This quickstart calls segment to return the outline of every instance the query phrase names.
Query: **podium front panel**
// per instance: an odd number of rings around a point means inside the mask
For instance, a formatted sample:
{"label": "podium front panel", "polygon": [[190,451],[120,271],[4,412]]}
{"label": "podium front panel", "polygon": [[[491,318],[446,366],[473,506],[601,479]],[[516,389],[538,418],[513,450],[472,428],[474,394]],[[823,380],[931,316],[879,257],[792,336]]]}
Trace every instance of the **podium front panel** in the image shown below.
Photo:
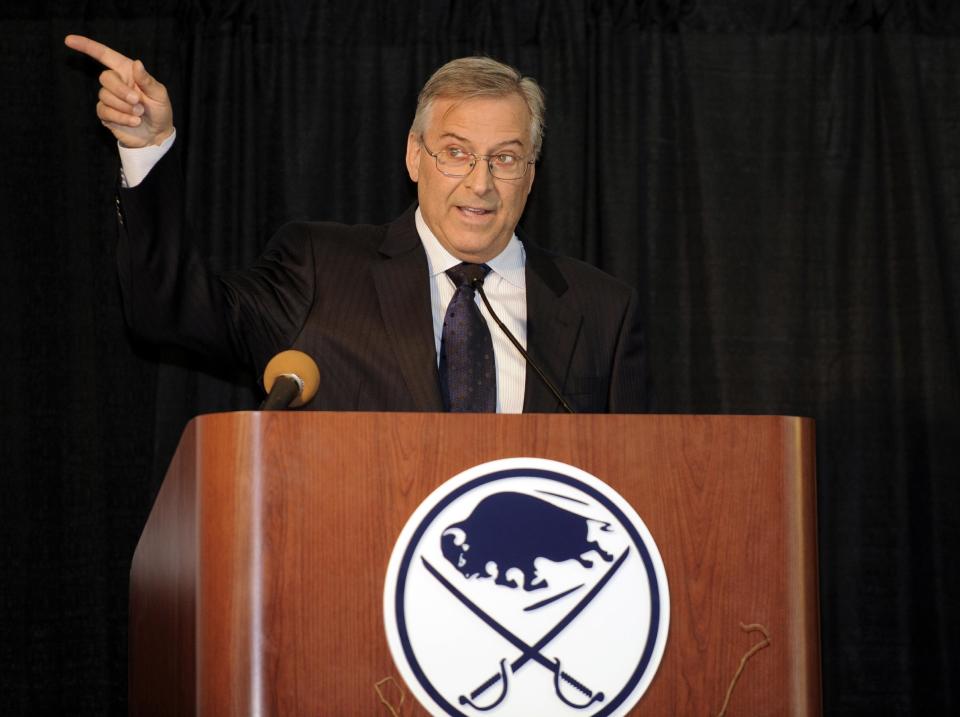
{"label": "podium front panel", "polygon": [[820,707],[813,422],[789,417],[699,416],[408,414],[273,412],[217,414],[197,418],[189,424],[141,538],[131,571],[130,704],[134,715],[363,715],[423,715],[397,673],[386,644],[382,615],[384,576],[393,545],[413,510],[440,484],[469,467],[497,459],[522,456],[559,460],[599,477],[627,499],[648,527],[660,550],[669,580],[671,619],[665,653],[652,684],[631,714],[718,714],[743,656],[763,638],[740,625],[763,625],[771,643],[750,656],[729,697],[727,715],[818,715]]}

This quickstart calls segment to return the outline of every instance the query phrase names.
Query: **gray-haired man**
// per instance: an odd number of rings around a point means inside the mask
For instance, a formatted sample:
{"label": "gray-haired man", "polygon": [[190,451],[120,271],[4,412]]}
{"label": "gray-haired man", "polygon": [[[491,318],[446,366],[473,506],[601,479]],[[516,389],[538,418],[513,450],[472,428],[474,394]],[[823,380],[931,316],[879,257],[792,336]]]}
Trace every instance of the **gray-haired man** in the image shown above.
{"label": "gray-haired man", "polygon": [[[293,223],[281,228],[258,261],[246,271],[221,275],[209,271],[187,235],[172,109],[165,87],[136,62],[86,37],[68,36],[65,44],[103,63],[97,116],[119,141],[125,179],[119,260],[126,315],[132,329],[149,340],[172,343],[261,372],[273,353],[293,346],[313,356],[320,366],[324,386],[308,407],[320,410],[483,410],[539,412],[560,410],[560,404],[497,325],[481,325],[489,366],[489,403],[458,405],[447,371],[448,346],[463,333],[461,305],[487,322],[490,313],[469,286],[454,286],[461,267],[479,268],[491,307],[577,412],[630,412],[647,408],[645,357],[636,293],[628,287],[580,261],[554,256],[515,233],[532,186],[543,133],[543,94],[534,81],[490,58],[462,58],[443,65],[424,86],[407,142],[406,167],[418,190],[418,204],[386,226]],[[468,392],[487,370],[480,366],[466,383]]]}

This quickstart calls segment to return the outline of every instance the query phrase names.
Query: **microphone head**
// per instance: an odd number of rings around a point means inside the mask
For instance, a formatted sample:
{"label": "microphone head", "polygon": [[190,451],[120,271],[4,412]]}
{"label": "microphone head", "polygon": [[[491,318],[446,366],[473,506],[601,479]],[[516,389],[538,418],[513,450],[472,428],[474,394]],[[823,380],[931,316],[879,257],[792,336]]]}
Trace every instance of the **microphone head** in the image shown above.
{"label": "microphone head", "polygon": [[317,364],[309,355],[297,350],[289,349],[276,354],[269,362],[264,370],[263,383],[265,390],[269,394],[277,378],[282,375],[293,375],[304,385],[299,395],[290,403],[290,407],[298,407],[310,401],[315,395],[318,389],[320,376]]}

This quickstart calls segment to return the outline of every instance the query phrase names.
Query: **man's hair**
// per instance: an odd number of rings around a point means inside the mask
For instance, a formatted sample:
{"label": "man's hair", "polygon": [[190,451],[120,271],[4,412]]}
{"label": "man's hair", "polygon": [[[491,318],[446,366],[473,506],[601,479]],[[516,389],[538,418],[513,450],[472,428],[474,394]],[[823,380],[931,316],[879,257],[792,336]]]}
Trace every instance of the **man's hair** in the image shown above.
{"label": "man's hair", "polygon": [[531,117],[530,135],[533,146],[533,159],[538,159],[543,140],[545,103],[543,91],[534,79],[524,76],[515,68],[488,57],[472,56],[453,60],[440,67],[428,80],[419,94],[415,115],[410,132],[421,137],[426,129],[434,101],[439,98],[466,100],[481,97],[503,97],[511,95],[519,96],[527,106]]}

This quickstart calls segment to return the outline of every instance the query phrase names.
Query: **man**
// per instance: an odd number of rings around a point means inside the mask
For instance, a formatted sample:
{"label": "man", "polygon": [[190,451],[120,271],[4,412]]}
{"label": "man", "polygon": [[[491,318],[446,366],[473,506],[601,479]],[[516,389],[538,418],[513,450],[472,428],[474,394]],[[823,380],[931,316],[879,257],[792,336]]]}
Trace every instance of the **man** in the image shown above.
{"label": "man", "polygon": [[313,356],[321,369],[322,387],[308,407],[321,410],[356,410],[545,412],[561,410],[561,404],[491,318],[475,289],[481,283],[493,309],[576,412],[626,412],[644,410],[647,402],[643,343],[636,294],[628,287],[582,262],[551,255],[515,233],[534,179],[543,130],[543,95],[536,82],[489,58],[462,58],[440,68],[423,88],[407,142],[406,167],[418,190],[418,205],[387,226],[292,223],[281,229],[251,269],[217,276],[208,270],[187,236],[172,109],[165,87],[136,62],[91,39],[68,35],[66,45],[103,63],[97,115],[119,142],[124,175],[119,266],[126,318],[134,331],[152,341],[169,342],[261,372],[273,353],[295,347]]}

